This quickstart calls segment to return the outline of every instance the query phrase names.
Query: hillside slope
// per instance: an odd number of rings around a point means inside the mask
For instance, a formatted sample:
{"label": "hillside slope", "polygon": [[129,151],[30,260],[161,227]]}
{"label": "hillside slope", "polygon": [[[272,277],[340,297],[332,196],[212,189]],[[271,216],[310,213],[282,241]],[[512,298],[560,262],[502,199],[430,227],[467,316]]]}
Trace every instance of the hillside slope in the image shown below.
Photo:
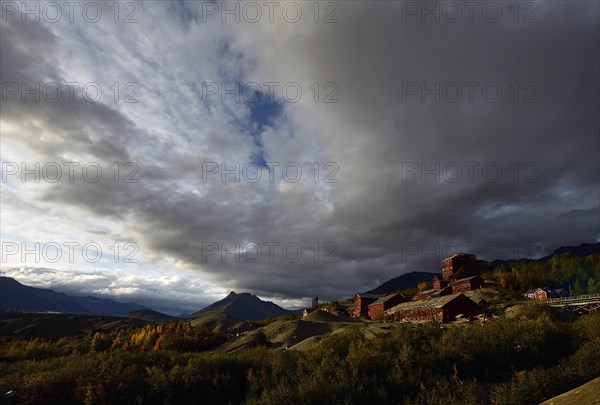
{"label": "hillside slope", "polygon": [[173,321],[179,319],[179,318],[172,316],[164,314],[160,312],[148,309],[141,309],[139,310],[132,311],[127,314],[127,318],[132,318],[146,321],[151,322],[162,322]]}
{"label": "hillside slope", "polygon": [[374,289],[365,292],[365,294],[379,294],[379,295],[404,289],[416,287],[420,282],[427,281],[431,281],[431,280],[435,274],[427,272],[410,272],[397,277],[390,279]]}

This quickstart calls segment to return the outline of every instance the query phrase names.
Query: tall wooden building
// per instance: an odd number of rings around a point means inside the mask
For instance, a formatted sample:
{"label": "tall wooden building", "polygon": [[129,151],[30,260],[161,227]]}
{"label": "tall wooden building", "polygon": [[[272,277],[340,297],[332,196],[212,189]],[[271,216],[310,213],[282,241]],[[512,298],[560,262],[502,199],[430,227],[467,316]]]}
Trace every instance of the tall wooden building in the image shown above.
{"label": "tall wooden building", "polygon": [[474,276],[480,274],[488,269],[488,265],[487,262],[477,259],[475,255],[460,253],[456,253],[442,261],[442,280],[454,280]]}
{"label": "tall wooden building", "polygon": [[354,307],[353,312],[352,310],[351,316],[358,318],[359,317],[364,316],[364,317],[368,316],[368,305],[378,300],[380,296],[373,294],[363,294],[357,293],[353,299]]}

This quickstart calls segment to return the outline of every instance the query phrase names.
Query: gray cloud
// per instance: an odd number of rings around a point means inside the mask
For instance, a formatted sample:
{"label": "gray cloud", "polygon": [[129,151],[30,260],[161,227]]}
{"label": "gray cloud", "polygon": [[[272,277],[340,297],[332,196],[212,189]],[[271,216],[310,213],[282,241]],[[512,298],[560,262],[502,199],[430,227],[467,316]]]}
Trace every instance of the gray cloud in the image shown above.
{"label": "gray cloud", "polygon": [[[421,23],[416,17],[402,23],[402,3],[340,2],[339,23],[288,22],[221,24],[218,18],[202,23],[202,3],[143,3],[138,24],[48,25],[11,21],[2,24],[2,82],[51,80],[60,81],[92,79],[104,84],[134,82],[140,84],[139,104],[100,102],[21,103],[15,99],[3,104],[3,120],[19,129],[3,135],[3,155],[40,160],[92,159],[102,163],[136,161],[139,165],[138,183],[124,184],[104,175],[98,183],[81,181],[39,185],[32,197],[34,206],[77,208],[96,220],[105,234],[137,241],[151,265],[167,267],[165,258],[226,289],[246,289],[280,300],[310,297],[336,298],[369,288],[393,276],[412,270],[438,271],[440,257],[457,246],[487,259],[506,258],[529,254],[542,255],[559,246],[599,240],[599,162],[598,115],[598,3],[538,2],[537,24],[515,23],[506,7],[501,22]],[[202,182],[203,162],[248,162],[261,150],[267,162],[317,162],[338,164],[337,183],[266,181],[223,184],[215,180]],[[297,82],[304,91],[299,103],[290,103],[276,93],[283,112],[269,126],[257,129],[253,123],[250,104],[202,99],[202,82]],[[297,264],[281,256],[253,263],[203,255],[203,243],[249,244],[298,242],[304,251]],[[474,103],[427,99],[423,104],[418,94],[402,100],[408,82],[428,85],[471,82],[493,83],[503,89],[499,102],[488,102],[476,91]],[[337,83],[339,103],[314,103],[310,84]],[[337,263],[323,263],[325,242],[335,242]],[[168,287],[191,294],[184,278]],[[437,162],[439,182],[430,174],[420,177],[422,167],[434,169]],[[503,171],[497,181],[485,178],[498,167]],[[533,88],[538,103],[523,103]],[[136,277],[134,284],[145,290],[153,287]],[[313,246],[317,241],[322,251],[315,264]],[[469,179],[468,164],[475,164],[473,178]],[[457,180],[452,169],[457,166],[463,171]],[[519,89],[518,102],[514,102],[516,82]],[[164,268],[173,275],[181,270]]]}
{"label": "gray cloud", "polygon": [[113,271],[71,271],[36,267],[38,268],[8,268],[4,270],[2,275],[14,278],[27,285],[42,288],[48,288],[76,296],[91,295],[114,299],[124,302],[133,302],[151,307],[156,310],[176,315],[194,312],[218,299],[219,295],[215,295],[206,284],[198,282],[184,275],[174,276],[147,275],[143,276],[120,274]]}

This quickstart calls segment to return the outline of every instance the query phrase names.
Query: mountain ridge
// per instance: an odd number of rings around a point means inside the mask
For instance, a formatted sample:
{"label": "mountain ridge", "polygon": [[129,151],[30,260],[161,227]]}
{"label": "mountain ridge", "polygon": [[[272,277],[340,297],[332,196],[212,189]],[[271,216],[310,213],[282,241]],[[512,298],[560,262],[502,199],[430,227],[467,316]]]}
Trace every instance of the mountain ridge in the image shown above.
{"label": "mountain ridge", "polygon": [[159,322],[174,321],[179,319],[178,317],[172,316],[150,309],[138,309],[140,310],[135,310],[128,313],[126,317],[152,322]]}
{"label": "mountain ridge", "polygon": [[365,294],[379,294],[379,295],[415,287],[420,283],[424,281],[430,281],[436,273],[426,272],[409,272],[388,280],[377,287],[364,293]]}
{"label": "mountain ridge", "polygon": [[572,254],[576,256],[583,256],[591,254],[600,254],[600,241],[595,243],[583,243],[579,245],[575,246],[568,245],[566,246],[562,246],[556,249],[549,255],[542,257],[538,259],[533,259],[521,258],[514,260],[495,260],[489,263],[493,269],[493,267],[505,265],[518,262],[521,260],[528,260],[541,262],[542,261],[548,261],[555,255],[567,253]]}
{"label": "mountain ridge", "polygon": [[220,312],[232,318],[244,321],[260,320],[270,317],[274,317],[284,315],[292,312],[281,307],[272,302],[262,300],[254,294],[246,293],[236,293],[232,291],[223,299],[207,306],[199,311],[190,315],[190,318],[196,318],[211,312]]}
{"label": "mountain ridge", "polygon": [[87,314],[117,316],[125,316],[132,311],[150,308],[143,305],[135,303],[125,303],[110,299],[91,296],[74,296],[61,293],[51,289],[40,288],[25,285],[10,277],[0,276],[0,308],[4,308],[19,309],[42,312],[56,312],[76,314]]}

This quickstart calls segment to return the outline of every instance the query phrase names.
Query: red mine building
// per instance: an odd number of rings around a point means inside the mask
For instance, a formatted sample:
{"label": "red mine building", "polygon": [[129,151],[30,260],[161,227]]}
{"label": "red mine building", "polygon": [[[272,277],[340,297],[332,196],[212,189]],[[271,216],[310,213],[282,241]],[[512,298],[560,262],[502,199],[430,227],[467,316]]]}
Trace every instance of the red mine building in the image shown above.
{"label": "red mine building", "polygon": [[465,291],[472,291],[483,287],[484,281],[481,276],[475,275],[477,276],[473,276],[461,279],[456,280],[449,283],[449,286],[453,294]]}
{"label": "red mine building", "polygon": [[353,312],[352,310],[351,316],[357,318],[363,316],[368,316],[368,305],[378,300],[380,296],[373,294],[361,294],[357,293],[353,299],[354,307]]}
{"label": "red mine building", "polygon": [[371,320],[382,318],[385,311],[400,303],[408,301],[408,300],[403,294],[399,293],[393,293],[382,296],[374,302],[368,305],[368,315]]}
{"label": "red mine building", "polygon": [[440,277],[436,275],[436,276],[433,277],[432,282],[432,288],[435,290],[441,290],[445,289],[448,285],[449,284],[448,280],[445,280]]}
{"label": "red mine building", "polygon": [[438,291],[438,295],[456,294],[465,291],[472,291],[483,287],[484,283],[483,279],[479,274],[489,269],[487,262],[478,259],[473,255],[460,253],[456,253],[442,261],[442,271],[441,278],[438,274],[432,278],[432,289]]}
{"label": "red mine building", "polygon": [[462,292],[470,294],[484,286],[484,279],[479,275],[489,269],[487,262],[477,259],[474,255],[468,254],[456,253],[442,261],[442,274],[434,276],[432,282],[432,289],[417,292],[410,300],[400,293],[394,293],[381,296],[370,294],[356,294],[353,299],[353,304],[349,309],[349,314],[354,317],[368,317],[372,320],[382,318],[384,314],[392,316],[394,321],[430,321],[447,322],[453,320],[460,314],[471,316],[481,313],[483,307],[487,305],[479,293],[477,300],[479,304]]}
{"label": "red mine building", "polygon": [[486,261],[478,260],[475,255],[460,253],[456,253],[442,261],[442,280],[453,280],[465,278],[480,274],[488,269],[488,265]]}
{"label": "red mine building", "polygon": [[386,314],[390,315],[395,321],[422,322],[450,322],[456,319],[457,315],[473,316],[482,313],[481,307],[463,294],[456,294],[447,296],[403,303],[397,305],[386,311]]}

